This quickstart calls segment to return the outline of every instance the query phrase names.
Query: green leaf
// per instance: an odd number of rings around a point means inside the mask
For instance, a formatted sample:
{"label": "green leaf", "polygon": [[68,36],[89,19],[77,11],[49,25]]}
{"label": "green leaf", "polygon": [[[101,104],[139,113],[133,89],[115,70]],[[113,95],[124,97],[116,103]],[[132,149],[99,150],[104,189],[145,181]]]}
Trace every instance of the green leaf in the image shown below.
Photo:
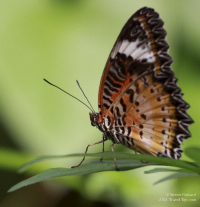
{"label": "green leaf", "polygon": [[159,180],[160,181],[155,182],[154,185],[168,180],[181,177],[196,176],[200,176],[194,173],[178,172],[180,173],[175,173],[168,176],[164,178]]}
{"label": "green leaf", "polygon": [[184,151],[187,156],[192,159],[200,163],[200,148],[196,147],[189,147],[191,148],[186,148]]}
{"label": "green leaf", "polygon": [[41,156],[30,161],[24,164],[19,167],[18,172],[21,173],[25,171],[26,169],[27,171],[27,168],[37,163],[38,163],[48,160],[55,159],[64,158],[67,156],[65,155],[57,156],[53,156],[49,155],[51,156]]}
{"label": "green leaf", "polygon": [[[93,161],[95,162],[85,163],[80,166],[76,168],[55,168],[49,169],[38,174],[19,183],[10,188],[8,192],[11,192],[23,187],[26,186],[39,182],[55,178],[66,176],[72,176],[83,175],[93,173],[105,171],[116,171],[116,168],[113,161],[102,161],[104,162],[97,161]],[[121,171],[130,170],[150,165],[151,164],[145,164],[138,161],[118,160],[117,163],[118,167]]]}
{"label": "green leaf", "polygon": [[161,173],[159,172],[186,172],[191,173],[191,172],[185,169],[178,169],[164,168],[155,168],[153,169],[148,171],[144,171],[145,174],[157,173],[157,172]]}
{"label": "green leaf", "polygon": [[[166,166],[178,167],[181,168],[186,169],[193,172],[200,174],[200,169],[195,163],[179,160],[172,159],[168,158],[160,157],[155,157],[150,155],[136,154],[138,155],[125,153],[117,152],[105,152],[103,153],[89,153],[85,155],[88,157],[95,157],[99,158],[103,156],[105,158],[112,158],[113,160],[114,156],[117,160],[120,159],[133,160],[137,160],[154,163],[154,164],[158,164]],[[28,167],[39,162],[50,159],[62,158],[73,157],[82,157],[86,154],[68,154],[70,155],[52,156],[43,156],[33,160],[25,164],[20,168],[20,172],[21,172],[27,169],[27,167]]]}
{"label": "green leaf", "polygon": [[[146,173],[163,172],[179,172],[169,176],[155,183],[156,184],[163,181],[177,177],[186,176],[197,176],[197,174],[200,174],[200,168],[195,163],[167,158],[159,157],[155,157],[150,155],[136,154],[138,155],[118,152],[105,152],[103,153],[96,153],[86,154],[86,157],[97,157],[98,159],[103,156],[104,158],[104,162],[97,161],[88,163],[84,163],[80,166],[76,168],[55,168],[49,169],[38,174],[26,180],[21,182],[10,189],[9,192],[13,191],[25,186],[35,183],[54,178],[69,176],[81,175],[99,172],[106,171],[116,171],[116,168],[114,164],[113,158],[116,158],[118,167],[122,171],[135,169],[137,168],[152,165],[160,165],[180,168],[181,169],[160,168],[156,168],[152,170],[144,172]],[[62,158],[76,157],[80,157],[82,158],[85,154],[68,154],[70,155],[50,156],[42,156],[31,161],[23,165],[19,170],[21,172],[25,170],[32,165],[46,160]],[[106,159],[113,159],[110,161],[105,160]],[[148,163],[140,162],[141,161],[149,162]]]}

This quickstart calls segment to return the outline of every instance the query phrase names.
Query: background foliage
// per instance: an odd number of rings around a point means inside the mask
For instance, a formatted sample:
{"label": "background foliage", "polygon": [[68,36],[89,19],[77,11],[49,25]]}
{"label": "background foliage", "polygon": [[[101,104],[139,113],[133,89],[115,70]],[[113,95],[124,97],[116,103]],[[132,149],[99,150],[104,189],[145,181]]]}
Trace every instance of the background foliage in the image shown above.
{"label": "background foliage", "polygon": [[[168,33],[167,40],[170,46],[169,54],[175,59],[172,67],[179,79],[178,83],[183,91],[185,100],[189,102],[191,106],[189,113],[195,122],[191,127],[192,138],[185,142],[183,148],[190,146],[200,146],[198,139],[200,133],[199,118],[200,108],[199,83],[200,69],[199,49],[200,41],[199,15],[200,4],[198,0],[187,1],[157,0],[146,1],[126,0],[103,0],[99,1],[87,0],[59,0],[29,1],[21,0],[17,1],[1,0],[0,5],[0,92],[1,96],[0,105],[1,148],[0,150],[1,184],[0,194],[3,207],[10,202],[19,203],[25,202],[24,193],[28,194],[30,198],[25,201],[30,202],[29,206],[34,206],[33,195],[37,195],[38,202],[36,206],[44,206],[50,195],[52,200],[51,205],[54,206],[55,200],[66,199],[65,204],[82,197],[83,203],[93,203],[97,202],[105,206],[143,206],[148,203],[148,206],[195,206],[199,206],[199,202],[160,202],[159,198],[166,198],[166,193],[197,193],[195,199],[199,200],[199,179],[194,177],[177,179],[152,186],[154,182],[163,177],[162,173],[143,175],[143,169],[124,172],[105,172],[57,180],[57,184],[50,182],[26,189],[6,196],[6,191],[19,180],[25,177],[16,175],[16,171],[19,166],[37,155],[55,155],[75,153],[83,153],[87,144],[101,140],[101,134],[96,128],[91,127],[87,108],[63,93],[51,87],[44,82],[44,78],[58,85],[72,94],[84,100],[75,80],[79,81],[93,106],[97,111],[97,100],[99,83],[103,69],[110,51],[121,29],[129,17],[141,7],[146,6],[154,8],[160,15],[165,24],[164,26]],[[31,175],[53,166],[60,167],[68,167],[78,164],[80,158],[64,160],[38,165],[24,175]],[[90,147],[89,152],[101,152],[102,146]],[[122,146],[116,146],[115,151],[130,152],[130,150]],[[106,151],[110,150],[109,145],[112,143],[106,143]],[[190,160],[184,154],[184,160]],[[147,167],[147,171],[153,167]],[[167,175],[171,173],[163,172]],[[71,200],[67,200],[70,196]]]}

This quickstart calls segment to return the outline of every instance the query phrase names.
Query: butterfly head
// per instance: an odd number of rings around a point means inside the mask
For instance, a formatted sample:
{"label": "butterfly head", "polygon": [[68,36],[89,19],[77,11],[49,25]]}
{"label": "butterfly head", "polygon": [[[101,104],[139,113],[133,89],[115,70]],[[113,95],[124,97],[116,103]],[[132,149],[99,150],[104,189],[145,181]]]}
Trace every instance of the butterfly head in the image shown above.
{"label": "butterfly head", "polygon": [[98,124],[98,120],[99,114],[94,112],[95,113],[89,113],[90,117],[91,125],[93,126],[97,126]]}

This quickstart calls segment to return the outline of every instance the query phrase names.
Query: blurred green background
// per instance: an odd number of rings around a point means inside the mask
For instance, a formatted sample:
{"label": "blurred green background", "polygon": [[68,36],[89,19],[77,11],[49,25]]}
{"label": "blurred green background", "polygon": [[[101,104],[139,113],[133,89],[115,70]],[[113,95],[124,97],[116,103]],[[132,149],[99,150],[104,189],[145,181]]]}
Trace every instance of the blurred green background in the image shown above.
{"label": "blurred green background", "polygon": [[[77,177],[70,177],[34,185],[9,194],[5,193],[11,186],[33,174],[52,166],[57,167],[63,166],[68,167],[79,163],[80,158],[63,160],[36,166],[25,175],[17,175],[16,171],[18,167],[30,158],[39,155],[55,155],[84,152],[87,145],[101,140],[102,135],[97,129],[91,126],[87,108],[78,102],[44,82],[43,77],[76,96],[85,101],[76,83],[78,79],[93,106],[97,110],[98,87],[105,63],[116,39],[123,26],[130,16],[140,8],[146,6],[154,8],[165,23],[164,27],[168,33],[167,40],[170,46],[169,54],[175,59],[172,67],[179,80],[178,84],[182,89],[185,99],[191,106],[189,113],[196,123],[191,126],[192,137],[184,143],[183,149],[188,146],[200,146],[199,138],[200,130],[199,124],[200,118],[200,98],[199,94],[200,86],[200,60],[199,56],[200,52],[200,0],[185,1],[163,0],[145,0],[141,1],[131,0],[103,0],[99,1],[89,0],[20,0],[16,1],[6,0],[0,0],[0,7],[0,112],[0,131],[1,135],[0,142],[0,206],[116,206],[169,206],[173,207],[186,206],[199,206],[200,200],[199,178],[181,178],[155,185],[152,184],[167,173],[143,175],[144,169],[124,172],[106,172]],[[167,198],[166,193],[178,194],[183,193],[196,193],[197,202],[181,202],[159,201],[160,198]],[[102,151],[102,146],[94,146],[89,148],[89,152],[98,152]],[[115,151],[131,152],[122,146],[116,146]],[[104,143],[109,152],[111,143]],[[183,159],[188,159],[183,154]]]}

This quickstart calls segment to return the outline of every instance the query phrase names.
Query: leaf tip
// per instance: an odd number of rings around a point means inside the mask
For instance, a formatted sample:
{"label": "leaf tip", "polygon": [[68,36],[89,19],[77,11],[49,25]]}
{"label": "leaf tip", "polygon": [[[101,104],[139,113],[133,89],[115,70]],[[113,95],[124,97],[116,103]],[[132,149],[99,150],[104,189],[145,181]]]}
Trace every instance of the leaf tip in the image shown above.
{"label": "leaf tip", "polygon": [[15,191],[15,190],[12,186],[7,192],[7,193],[11,193],[11,192]]}

